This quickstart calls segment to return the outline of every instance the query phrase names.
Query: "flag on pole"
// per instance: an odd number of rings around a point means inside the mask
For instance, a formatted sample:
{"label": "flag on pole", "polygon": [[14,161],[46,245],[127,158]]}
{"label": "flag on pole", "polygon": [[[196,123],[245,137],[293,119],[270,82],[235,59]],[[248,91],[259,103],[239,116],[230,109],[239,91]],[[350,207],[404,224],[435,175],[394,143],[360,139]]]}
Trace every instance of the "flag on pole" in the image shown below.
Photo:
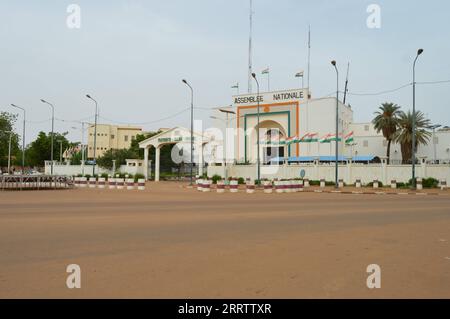
{"label": "flag on pole", "polygon": [[290,137],[286,139],[286,144],[289,145],[294,143],[298,143],[299,139],[298,136],[292,136],[294,137]]}
{"label": "flag on pole", "polygon": [[237,83],[230,88],[234,89],[238,89],[239,87],[239,83]]}
{"label": "flag on pole", "polygon": [[296,73],[295,77],[300,78],[298,77],[303,77],[304,75],[304,71],[299,71],[301,72]]}
{"label": "flag on pole", "polygon": [[354,141],[354,133],[353,131],[351,132],[345,136],[344,141],[345,139],[345,144],[352,144]]}
{"label": "flag on pole", "polygon": [[332,137],[335,135],[331,134],[328,134],[324,136],[318,141],[321,143],[331,143],[332,139]]}
{"label": "flag on pole", "polygon": [[262,73],[263,74],[269,74],[270,70],[271,69],[267,68],[263,70]]}

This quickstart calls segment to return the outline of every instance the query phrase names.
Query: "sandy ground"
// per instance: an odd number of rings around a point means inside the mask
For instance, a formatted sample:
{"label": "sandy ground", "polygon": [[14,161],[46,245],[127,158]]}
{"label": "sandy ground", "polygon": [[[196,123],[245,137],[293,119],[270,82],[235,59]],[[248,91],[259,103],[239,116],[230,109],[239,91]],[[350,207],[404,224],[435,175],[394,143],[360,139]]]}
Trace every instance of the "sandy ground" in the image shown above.
{"label": "sandy ground", "polygon": [[[53,298],[350,298],[450,298],[450,196],[316,194],[312,193],[278,194],[231,194],[201,193],[177,183],[150,183],[144,192],[120,190],[84,190],[13,192],[0,192],[0,298]],[[382,269],[382,289],[369,290],[366,285],[366,266],[377,263]],[[70,290],[66,286],[67,264],[80,264],[83,288]]]}

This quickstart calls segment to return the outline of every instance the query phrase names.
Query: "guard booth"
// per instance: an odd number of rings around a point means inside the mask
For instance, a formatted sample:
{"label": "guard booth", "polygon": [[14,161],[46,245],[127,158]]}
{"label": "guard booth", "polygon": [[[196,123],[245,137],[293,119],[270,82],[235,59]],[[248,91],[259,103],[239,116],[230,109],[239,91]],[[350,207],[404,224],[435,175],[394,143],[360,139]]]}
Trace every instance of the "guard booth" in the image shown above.
{"label": "guard booth", "polygon": [[[144,174],[147,181],[149,178],[149,149],[154,146],[155,150],[155,157],[154,161],[155,165],[155,182],[160,182],[160,156],[161,148],[165,145],[176,145],[178,151],[172,152],[172,160],[175,162],[180,161],[191,164],[191,157],[190,153],[191,145],[191,131],[182,127],[177,127],[167,130],[166,130],[139,143],[139,147],[144,150]],[[194,164],[198,165],[199,175],[203,175],[203,168],[204,164],[203,157],[203,151],[204,147],[210,140],[202,134],[194,132],[193,135],[194,159]]]}

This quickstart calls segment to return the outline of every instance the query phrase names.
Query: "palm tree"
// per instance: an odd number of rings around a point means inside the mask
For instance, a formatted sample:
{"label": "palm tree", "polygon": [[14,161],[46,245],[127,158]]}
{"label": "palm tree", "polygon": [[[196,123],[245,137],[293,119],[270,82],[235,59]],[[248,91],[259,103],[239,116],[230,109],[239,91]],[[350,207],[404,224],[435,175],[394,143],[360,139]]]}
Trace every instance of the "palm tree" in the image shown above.
{"label": "palm tree", "polygon": [[382,132],[384,137],[387,141],[387,164],[391,163],[390,162],[390,154],[391,144],[399,125],[400,106],[393,103],[384,103],[379,107],[379,111],[375,112],[376,117],[374,118],[372,122],[374,126],[378,133]]}
{"label": "palm tree", "polygon": [[[395,133],[394,141],[401,145],[402,159],[403,164],[412,163],[412,140],[413,114],[410,110],[407,113],[401,112],[399,116],[399,123],[400,129]],[[425,118],[424,114],[420,111],[416,111],[416,143],[415,147],[416,151],[419,145],[426,145],[430,138],[431,134],[427,129],[430,127],[430,120]]]}

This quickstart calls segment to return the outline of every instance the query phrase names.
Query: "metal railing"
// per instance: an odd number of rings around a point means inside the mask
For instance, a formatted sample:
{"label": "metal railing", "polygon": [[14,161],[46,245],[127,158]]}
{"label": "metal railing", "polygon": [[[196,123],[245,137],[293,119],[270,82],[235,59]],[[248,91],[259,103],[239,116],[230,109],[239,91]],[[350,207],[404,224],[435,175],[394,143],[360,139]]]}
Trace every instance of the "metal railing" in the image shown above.
{"label": "metal railing", "polygon": [[9,190],[42,190],[65,189],[69,189],[74,187],[74,185],[72,177],[64,176],[37,175],[36,175],[2,175],[0,178],[0,190],[4,191]]}

